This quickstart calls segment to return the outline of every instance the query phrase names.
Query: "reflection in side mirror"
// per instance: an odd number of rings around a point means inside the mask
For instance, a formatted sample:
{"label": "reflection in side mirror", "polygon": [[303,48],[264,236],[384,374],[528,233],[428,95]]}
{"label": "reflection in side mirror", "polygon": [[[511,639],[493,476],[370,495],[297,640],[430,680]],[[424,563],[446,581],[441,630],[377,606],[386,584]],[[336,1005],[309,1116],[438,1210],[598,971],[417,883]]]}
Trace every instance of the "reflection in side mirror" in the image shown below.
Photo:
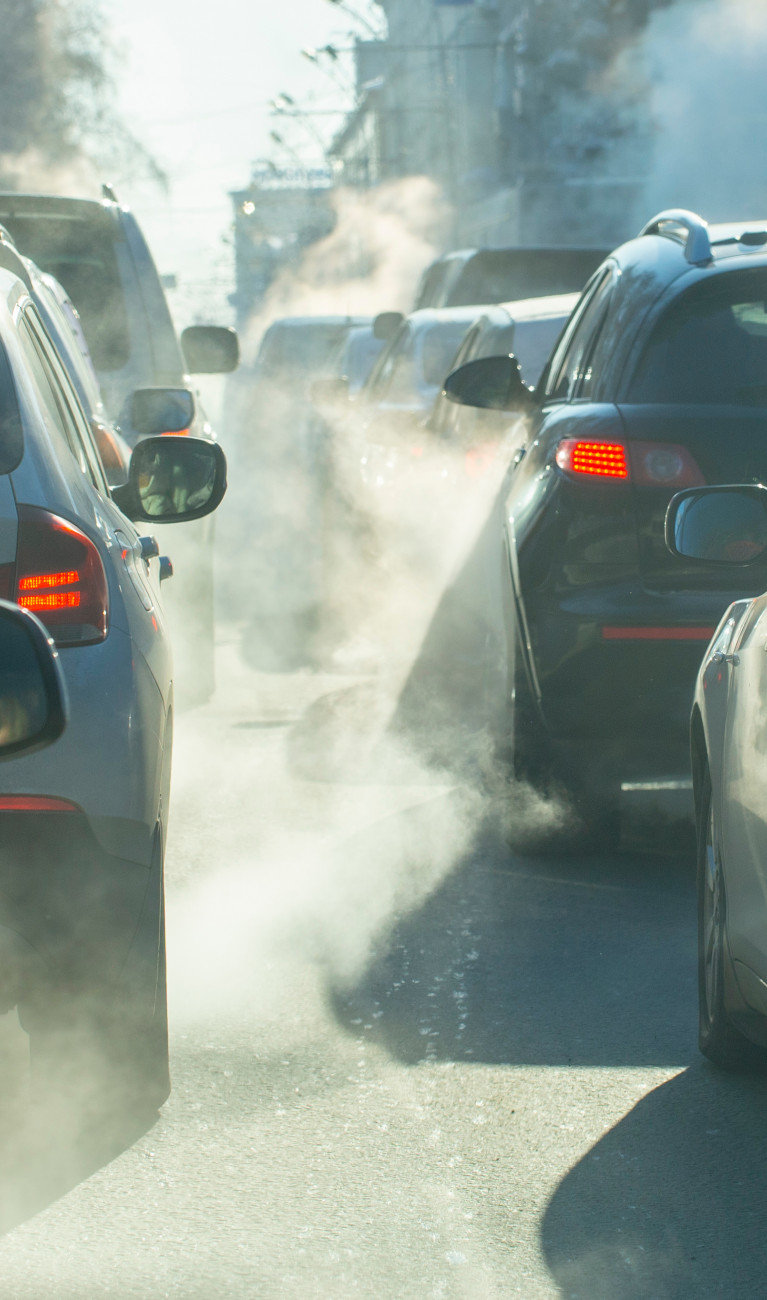
{"label": "reflection in side mirror", "polygon": [[373,320],[373,334],[374,338],[388,343],[397,333],[405,319],[402,313],[389,311],[380,313]]}
{"label": "reflection in side mirror", "polygon": [[66,696],[58,657],[44,627],[35,616],[28,611],[6,601],[0,601],[0,759],[30,753],[53,743],[63,732],[66,720]]}
{"label": "reflection in side mirror", "polygon": [[533,402],[533,394],[523,382],[519,362],[513,355],[481,358],[468,362],[451,373],[445,382],[443,393],[452,402],[473,407],[511,412],[527,410]]}
{"label": "reflection in side mirror", "polygon": [[194,394],[186,388],[147,387],[135,390],[128,400],[127,418],[133,431],[142,436],[182,433],[188,431],[194,419],[195,411]]}
{"label": "reflection in side mirror", "polygon": [[702,562],[734,566],[746,565],[757,561],[767,553],[767,488],[760,486],[737,485],[687,490],[673,497],[668,507],[665,524],[666,545],[673,553],[681,557]]}
{"label": "reflection in side mirror", "polygon": [[163,436],[142,439],[134,449],[130,463],[128,484],[113,491],[112,495],[118,506],[130,519],[152,522],[183,522],[202,518],[217,507],[226,492],[226,457],[218,444],[208,440],[185,436]]}
{"label": "reflection in side mirror", "polygon": [[214,374],[229,373],[237,368],[240,358],[238,336],[234,329],[226,327],[207,325],[188,326],[181,334],[181,345],[188,370],[192,374]]}
{"label": "reflection in side mirror", "polygon": [[315,380],[311,387],[311,399],[313,404],[317,406],[337,406],[346,402],[349,398],[350,386],[348,376],[336,376],[334,377],[325,377]]}

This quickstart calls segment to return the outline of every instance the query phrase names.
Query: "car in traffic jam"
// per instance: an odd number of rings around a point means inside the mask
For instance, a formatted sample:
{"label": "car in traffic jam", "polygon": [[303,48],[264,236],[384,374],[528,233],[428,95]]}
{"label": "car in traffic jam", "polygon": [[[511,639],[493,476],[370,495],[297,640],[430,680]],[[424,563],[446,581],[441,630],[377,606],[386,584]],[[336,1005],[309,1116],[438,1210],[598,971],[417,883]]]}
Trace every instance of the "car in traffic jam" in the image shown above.
{"label": "car in traffic jam", "polygon": [[517,361],[508,355],[474,360],[446,378],[446,397],[461,404],[524,414],[527,432],[507,472],[498,502],[497,538],[501,564],[503,632],[496,660],[485,667],[499,679],[496,727],[515,774],[543,787],[555,781],[570,789],[588,824],[613,830],[622,790],[673,788],[689,781],[688,727],[693,682],[702,653],[735,590],[736,577],[716,565],[683,565],[665,546],[664,521],[670,498],[681,489],[727,481],[760,482],[767,474],[763,437],[767,351],[767,230],[758,224],[709,226],[694,213],[670,209],[648,222],[638,237],[616,250],[592,276],[532,393],[522,382]]}

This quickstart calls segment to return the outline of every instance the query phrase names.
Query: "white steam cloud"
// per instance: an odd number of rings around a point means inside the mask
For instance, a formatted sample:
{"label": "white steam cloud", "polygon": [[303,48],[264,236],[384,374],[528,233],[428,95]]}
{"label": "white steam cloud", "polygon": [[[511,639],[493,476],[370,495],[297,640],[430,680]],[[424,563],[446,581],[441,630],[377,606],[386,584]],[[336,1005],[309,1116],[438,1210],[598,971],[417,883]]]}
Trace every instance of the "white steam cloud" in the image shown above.
{"label": "white steam cloud", "polygon": [[637,221],[645,220],[653,212],[669,206],[692,208],[711,220],[764,217],[767,213],[767,181],[762,143],[767,125],[767,93],[764,70],[767,59],[767,15],[763,0],[685,0],[653,14],[640,49],[652,89],[652,115],[655,126],[654,164]]}

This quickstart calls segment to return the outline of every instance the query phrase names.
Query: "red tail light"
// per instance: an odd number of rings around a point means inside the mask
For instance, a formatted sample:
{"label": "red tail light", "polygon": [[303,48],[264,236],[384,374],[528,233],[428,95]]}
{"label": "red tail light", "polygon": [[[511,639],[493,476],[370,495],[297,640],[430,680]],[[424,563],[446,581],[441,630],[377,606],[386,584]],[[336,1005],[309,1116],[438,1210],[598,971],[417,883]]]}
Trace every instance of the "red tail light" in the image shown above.
{"label": "red tail light", "polygon": [[626,450],[623,444],[569,439],[561,441],[556,452],[556,462],[560,469],[571,474],[604,478],[629,479],[629,471]]}
{"label": "red tail light", "polygon": [[108,628],[108,590],[105,570],[97,548],[80,529],[57,516],[40,508],[22,505],[18,508],[19,523],[14,600],[39,615],[59,646],[91,644],[105,639]]}
{"label": "red tail light", "polygon": [[658,442],[632,441],[628,444],[566,439],[559,443],[556,453],[556,463],[560,469],[572,475],[633,481],[636,485],[669,488],[676,491],[682,488],[705,485],[705,479],[691,452],[684,446]]}
{"label": "red tail light", "polygon": [[56,797],[31,795],[0,795],[0,812],[77,812],[81,811],[77,805],[68,800]]}

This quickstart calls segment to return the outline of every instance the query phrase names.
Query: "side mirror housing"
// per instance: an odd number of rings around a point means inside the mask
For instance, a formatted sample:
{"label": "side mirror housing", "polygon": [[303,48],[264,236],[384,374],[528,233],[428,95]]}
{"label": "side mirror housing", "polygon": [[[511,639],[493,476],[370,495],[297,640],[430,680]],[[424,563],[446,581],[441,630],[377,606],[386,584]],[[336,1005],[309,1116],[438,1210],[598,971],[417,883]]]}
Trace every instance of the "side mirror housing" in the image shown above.
{"label": "side mirror housing", "polygon": [[452,402],[478,408],[511,412],[528,410],[535,400],[532,391],[524,384],[519,363],[514,355],[505,355],[481,358],[468,362],[451,373],[446,380],[443,389],[444,396]]}
{"label": "side mirror housing", "polygon": [[668,549],[676,556],[699,562],[730,567],[740,567],[767,562],[767,488],[760,485],[729,485],[689,489],[675,495],[669,503],[665,521],[665,538]]}
{"label": "side mirror housing", "polygon": [[159,523],[179,523],[199,519],[212,512],[220,503],[226,491],[226,458],[220,446],[214,442],[196,437],[167,435],[145,438],[137,444],[131,456],[128,483],[113,490],[112,495],[119,508],[132,520]]}
{"label": "side mirror housing", "polygon": [[405,320],[404,314],[398,312],[389,311],[380,313],[373,320],[373,337],[384,342],[389,342],[395,335]]}
{"label": "side mirror housing", "polygon": [[195,417],[195,396],[189,388],[148,387],[134,390],[128,399],[124,412],[125,419],[133,432],[141,437],[165,434],[176,434],[188,431]]}
{"label": "side mirror housing", "polygon": [[235,330],[228,327],[205,325],[188,326],[181,334],[181,346],[188,369],[191,374],[216,374],[229,373],[237,368],[240,358],[239,341]]}
{"label": "side mirror housing", "polygon": [[332,377],[322,377],[313,382],[310,392],[312,403],[320,407],[339,406],[345,404],[349,398],[350,390],[349,380],[347,376],[336,376]]}
{"label": "side mirror housing", "polygon": [[9,602],[0,601],[0,759],[31,753],[52,744],[62,733],[66,724],[67,706],[65,689],[58,656],[45,628],[31,612]]}

